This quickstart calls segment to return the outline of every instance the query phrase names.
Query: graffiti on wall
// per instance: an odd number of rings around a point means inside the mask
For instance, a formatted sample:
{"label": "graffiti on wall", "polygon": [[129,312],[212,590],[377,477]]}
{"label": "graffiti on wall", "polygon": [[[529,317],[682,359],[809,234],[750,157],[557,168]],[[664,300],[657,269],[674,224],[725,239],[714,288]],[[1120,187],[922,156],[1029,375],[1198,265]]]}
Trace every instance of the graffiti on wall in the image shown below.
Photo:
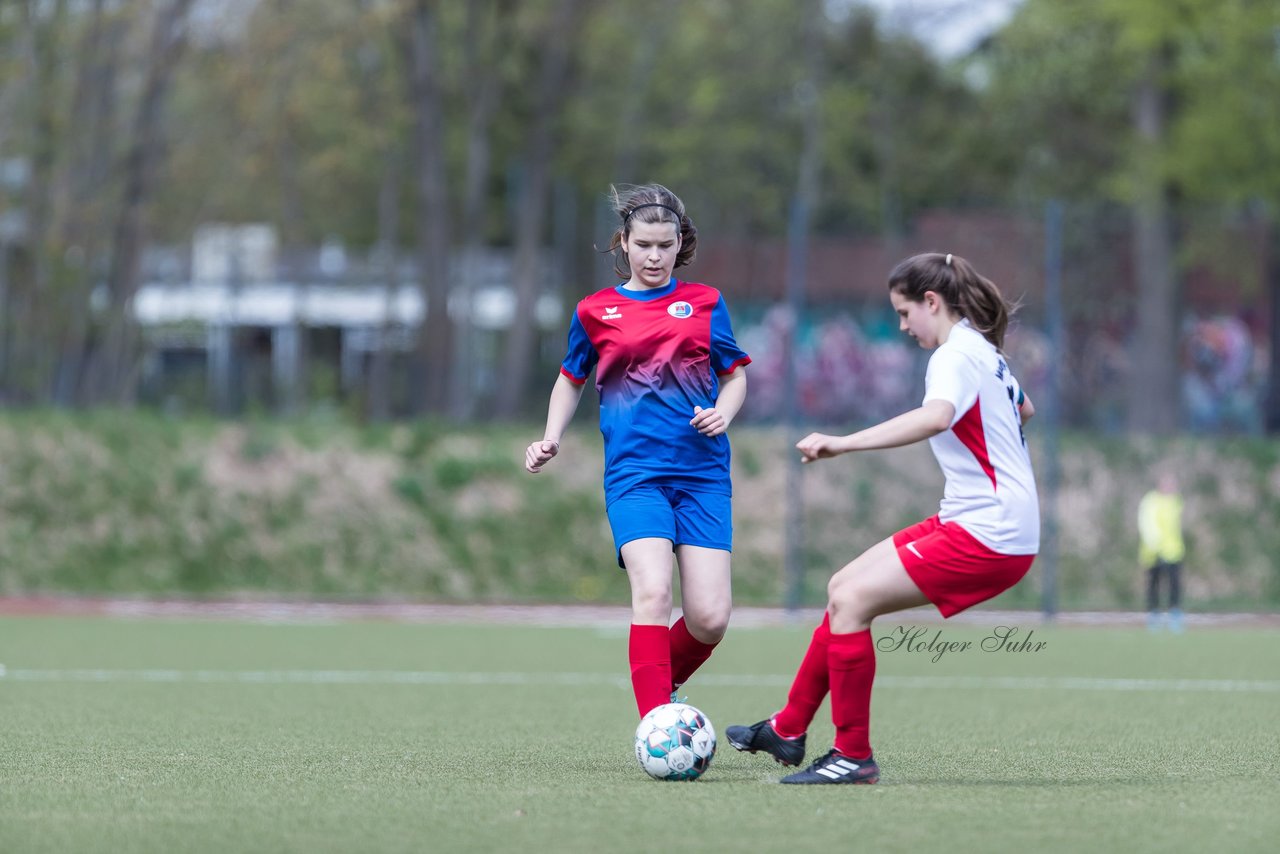
{"label": "graffiti on wall", "polygon": [[[924,366],[928,355],[902,336],[891,316],[877,311],[809,312],[797,327],[787,306],[768,307],[755,321],[738,325],[738,341],[751,356],[750,391],[743,415],[755,421],[784,421],[793,404],[800,419],[823,424],[856,426],[882,420],[919,405],[922,396]],[[1254,433],[1260,431],[1267,380],[1267,344],[1242,318],[1231,315],[1187,318],[1182,334],[1181,379],[1185,429],[1207,433]],[[1068,356],[1060,365],[1064,425],[1113,432],[1124,430],[1131,364],[1127,343],[1117,330],[1101,327],[1072,331]],[[1033,399],[1047,387],[1054,366],[1049,338],[1034,326],[1016,324],[1010,329],[1004,349],[1021,382]],[[789,380],[785,353],[793,334],[797,346],[793,380]]]}

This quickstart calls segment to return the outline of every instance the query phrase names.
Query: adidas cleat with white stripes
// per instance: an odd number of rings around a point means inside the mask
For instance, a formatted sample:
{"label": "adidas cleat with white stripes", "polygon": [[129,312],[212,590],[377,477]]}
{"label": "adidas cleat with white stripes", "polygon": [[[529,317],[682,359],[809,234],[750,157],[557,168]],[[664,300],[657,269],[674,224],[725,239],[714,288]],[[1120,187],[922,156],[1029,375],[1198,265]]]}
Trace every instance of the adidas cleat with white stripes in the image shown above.
{"label": "adidas cleat with white stripes", "polygon": [[879,779],[879,769],[873,757],[862,760],[857,760],[841,755],[833,749],[813,763],[808,769],[784,777],[780,782],[784,784],[875,784]]}

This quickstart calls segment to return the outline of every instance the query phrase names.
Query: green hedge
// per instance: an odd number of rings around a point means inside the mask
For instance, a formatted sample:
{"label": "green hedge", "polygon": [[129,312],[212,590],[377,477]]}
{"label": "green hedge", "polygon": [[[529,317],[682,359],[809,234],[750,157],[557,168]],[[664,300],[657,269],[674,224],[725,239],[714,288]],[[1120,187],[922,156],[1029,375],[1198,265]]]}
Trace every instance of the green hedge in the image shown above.
{"label": "green hedge", "polygon": [[[340,420],[226,422],[170,419],[141,410],[88,413],[10,412],[0,415],[0,594],[285,595],[318,598],[404,598],[435,601],[628,602],[626,579],[616,567],[600,494],[600,435],[584,416],[575,423],[561,456],[537,477],[522,471],[523,447],[541,428],[479,425],[454,430],[426,423],[361,428]],[[1168,461],[1183,473],[1190,551],[1186,579],[1189,608],[1275,609],[1280,603],[1280,577],[1273,559],[1280,547],[1280,446],[1267,440],[1125,440],[1069,435],[1063,443],[1060,513],[1060,601],[1063,608],[1136,608],[1142,603],[1134,521],[1138,499],[1151,482],[1153,465]],[[866,546],[936,510],[942,481],[926,447],[917,446],[804,467],[805,603],[821,603],[827,577]],[[747,428],[735,430],[735,599],[742,604],[776,605],[783,601],[787,465],[792,440],[777,429]],[[1030,578],[995,604],[1035,608],[1040,600],[1040,575],[1035,567]]]}

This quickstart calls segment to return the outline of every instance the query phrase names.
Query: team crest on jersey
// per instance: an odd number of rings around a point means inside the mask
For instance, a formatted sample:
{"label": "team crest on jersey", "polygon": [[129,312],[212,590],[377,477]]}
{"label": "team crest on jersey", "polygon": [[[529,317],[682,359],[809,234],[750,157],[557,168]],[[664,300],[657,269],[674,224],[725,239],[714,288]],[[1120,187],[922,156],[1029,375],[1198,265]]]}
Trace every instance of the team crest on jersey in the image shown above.
{"label": "team crest on jersey", "polygon": [[668,308],[668,313],[672,316],[678,318],[687,318],[693,315],[693,306],[689,303],[684,301],[680,301],[671,304]]}
{"label": "team crest on jersey", "polygon": [[605,313],[600,317],[604,320],[620,319],[622,316],[617,307],[605,307]]}

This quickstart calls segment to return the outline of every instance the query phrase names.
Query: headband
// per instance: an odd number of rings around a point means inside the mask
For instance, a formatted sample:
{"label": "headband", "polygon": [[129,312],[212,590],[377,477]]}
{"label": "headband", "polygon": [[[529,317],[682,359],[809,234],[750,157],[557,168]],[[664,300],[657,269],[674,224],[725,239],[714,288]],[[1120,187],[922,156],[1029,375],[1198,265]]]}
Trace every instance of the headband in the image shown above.
{"label": "headband", "polygon": [[651,207],[659,207],[667,210],[676,215],[678,222],[682,222],[683,218],[683,214],[671,206],[661,203],[643,203],[630,208],[623,217],[623,223],[627,222],[635,212],[642,208]]}

